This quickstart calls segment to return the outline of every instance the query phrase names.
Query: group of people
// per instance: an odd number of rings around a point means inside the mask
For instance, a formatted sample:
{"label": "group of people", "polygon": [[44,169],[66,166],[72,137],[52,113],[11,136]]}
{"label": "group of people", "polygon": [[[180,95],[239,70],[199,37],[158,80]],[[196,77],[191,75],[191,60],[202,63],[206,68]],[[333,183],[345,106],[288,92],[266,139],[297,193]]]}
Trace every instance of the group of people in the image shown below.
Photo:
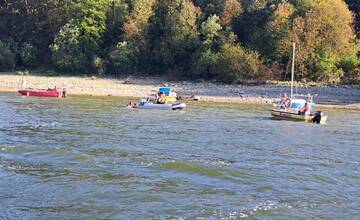
{"label": "group of people", "polygon": [[134,108],[138,105],[137,104],[130,101],[127,106],[129,108]]}
{"label": "group of people", "polygon": [[166,99],[165,94],[159,94],[161,95],[157,95],[155,99],[155,103],[158,104],[165,104],[166,103]]}
{"label": "group of people", "polygon": [[[291,107],[291,103],[292,101],[290,97],[288,97],[286,93],[285,93],[279,104],[280,108],[280,109],[284,109],[285,111]],[[311,107],[309,101],[310,100],[306,100],[305,104],[299,109],[298,114],[302,115],[307,114],[311,114]]]}

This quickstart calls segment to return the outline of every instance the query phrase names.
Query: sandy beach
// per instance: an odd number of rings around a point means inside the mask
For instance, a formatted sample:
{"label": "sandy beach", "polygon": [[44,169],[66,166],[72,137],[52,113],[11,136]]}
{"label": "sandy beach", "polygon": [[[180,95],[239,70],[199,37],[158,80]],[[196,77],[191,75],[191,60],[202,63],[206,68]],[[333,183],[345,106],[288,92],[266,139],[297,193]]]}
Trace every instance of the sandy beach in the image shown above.
{"label": "sandy beach", "polygon": [[[104,78],[84,76],[71,77],[69,76],[55,76],[25,75],[26,86],[33,88],[51,88],[55,86],[67,89],[69,95],[111,96],[116,96],[137,98],[147,96],[156,92],[160,86],[171,86],[176,90],[179,95],[185,99],[195,99],[199,101],[212,102],[233,103],[270,104],[276,102],[283,93],[290,93],[290,88],[286,86],[273,85],[269,84],[252,86],[235,84],[231,85],[206,82],[198,82],[180,81],[178,82],[166,81],[160,78],[129,77],[120,79],[114,78]],[[347,86],[331,87],[327,86],[317,87],[309,87],[303,86],[301,87],[296,87],[295,92],[299,94],[313,94],[320,107],[353,109],[360,110],[360,88],[355,88]],[[23,76],[17,74],[12,72],[0,73],[0,91],[5,92],[16,92],[21,86]]]}

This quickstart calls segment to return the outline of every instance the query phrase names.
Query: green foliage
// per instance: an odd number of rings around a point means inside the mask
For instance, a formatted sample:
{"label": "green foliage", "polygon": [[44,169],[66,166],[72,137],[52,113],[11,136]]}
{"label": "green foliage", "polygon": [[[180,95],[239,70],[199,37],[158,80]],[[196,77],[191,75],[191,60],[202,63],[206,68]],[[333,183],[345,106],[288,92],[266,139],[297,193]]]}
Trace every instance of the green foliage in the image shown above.
{"label": "green foliage", "polygon": [[125,0],[113,0],[110,4],[107,11],[106,18],[106,28],[103,39],[103,47],[108,48],[110,48],[116,44],[121,38],[123,34],[123,25],[129,12],[129,7]]}
{"label": "green foliage", "polygon": [[89,0],[83,1],[74,4],[74,9],[77,13],[77,18],[69,21],[60,31],[55,38],[54,43],[50,46],[53,53],[53,62],[56,68],[62,71],[81,72],[90,72],[94,70],[90,67],[94,67],[92,60],[99,54],[101,53],[100,48],[102,37],[106,27],[106,8],[107,0]]}
{"label": "green foliage", "polygon": [[325,51],[319,50],[316,54],[316,58],[314,62],[314,74],[312,75],[311,76],[313,80],[323,82],[327,82],[335,84],[340,82],[340,78],[344,75],[344,71],[336,66],[337,61],[337,57],[336,56],[332,56],[326,53]]}
{"label": "green foliage", "polygon": [[200,15],[200,9],[194,6],[190,0],[160,0],[156,8],[154,17],[151,21],[151,24],[148,36],[151,49],[151,57],[149,61],[152,72],[165,73],[173,71],[180,73],[180,74],[185,73],[190,69],[192,61],[191,55],[195,52],[199,44],[198,35],[199,35],[196,24],[197,20]]}
{"label": "green foliage", "polygon": [[355,69],[360,65],[360,61],[357,56],[357,54],[350,54],[352,55],[342,57],[340,61],[339,62],[338,66],[346,73],[350,72]]}
{"label": "green foliage", "polygon": [[19,62],[18,60],[19,65],[20,65],[27,68],[36,67],[37,65],[37,57],[36,50],[31,43],[23,43],[17,50],[17,54],[19,58]]}
{"label": "green foliage", "polygon": [[214,52],[209,49],[201,53],[200,57],[197,62],[194,66],[194,75],[199,77],[206,78],[214,78],[218,80],[230,83],[236,81],[240,80],[253,79],[262,79],[262,74],[260,71],[265,69],[259,56],[257,53],[245,51],[240,45],[234,44],[225,44],[221,47],[219,52]]}
{"label": "green foliage", "polygon": [[360,49],[360,45],[359,43],[353,48],[354,52],[349,54],[351,55],[341,57],[341,59],[339,62],[339,68],[340,68],[344,71],[344,75],[342,79],[342,83],[359,84],[360,82],[360,60],[358,56]]}
{"label": "green foliage", "polygon": [[126,42],[120,42],[109,55],[109,59],[111,63],[112,71],[115,74],[132,74],[137,72],[140,64],[139,61],[139,50],[134,44],[130,44]]}
{"label": "green foliage", "polygon": [[203,38],[203,45],[206,47],[212,47],[214,44],[215,39],[219,37],[221,33],[222,27],[219,22],[220,20],[218,16],[217,15],[213,15],[208,18],[207,21],[206,21],[201,24],[200,32]]}
{"label": "green foliage", "polygon": [[89,65],[89,63],[87,59],[87,55],[82,51],[80,40],[80,29],[74,20],[72,20],[62,28],[56,37],[53,44],[51,45],[51,49],[53,53],[53,57],[52,57],[54,65],[58,70],[65,71],[75,72],[76,71],[85,71],[85,67]]}
{"label": "green foliage", "polygon": [[149,25],[149,19],[154,15],[154,11],[153,8],[155,5],[156,1],[154,0],[133,0],[131,6],[132,9],[130,15],[126,17],[126,21],[123,28],[125,33],[124,34],[126,39],[129,40],[131,39],[140,41],[143,43],[145,37],[147,33]]}
{"label": "green foliage", "polygon": [[78,27],[80,32],[79,39],[81,46],[85,53],[91,53],[91,55],[99,49],[101,39],[102,35],[105,31],[106,27],[106,6],[109,0],[88,0],[82,1],[74,4],[74,9],[78,16],[74,23]]}
{"label": "green foliage", "polygon": [[[109,54],[110,60],[109,70],[113,73],[118,74],[122,73],[124,74],[140,72],[145,72],[146,68],[150,65],[147,61],[149,55],[151,56],[147,39],[150,23],[150,18],[155,14],[154,8],[156,4],[156,0],[134,0],[129,2],[129,9],[128,14],[124,16],[124,21],[122,25],[122,29],[123,33],[116,45],[112,47]],[[139,63],[142,63],[141,67],[138,67]]]}
{"label": "green foliage", "polygon": [[54,71],[53,71],[49,70],[51,71],[46,71],[46,76],[52,77],[59,76],[59,73]]}
{"label": "green foliage", "polygon": [[7,43],[0,40],[0,69],[1,71],[10,70],[14,69],[15,65],[15,55],[10,48],[10,45]]}
{"label": "green foliage", "polygon": [[358,67],[356,68],[351,70],[346,76],[343,80],[344,83],[351,84],[360,84],[360,67]]}
{"label": "green foliage", "polygon": [[[48,0],[38,0],[34,1],[24,0],[7,0],[5,1],[0,1],[0,39],[13,39],[17,45],[21,45],[25,43],[31,44],[34,50],[37,51],[37,55],[35,64],[42,64],[50,62],[51,52],[49,49],[49,45],[53,42],[54,37],[61,27],[69,20],[71,8],[73,0],[52,1]],[[22,66],[25,65],[21,59],[18,59],[19,61],[18,65]]]}
{"label": "green foliage", "polygon": [[193,66],[193,72],[192,77],[197,78],[206,78],[204,79],[218,78],[219,74],[217,72],[217,67],[219,58],[219,54],[213,52],[209,49],[200,54],[200,56],[197,60],[196,58],[196,62]]}
{"label": "green foliage", "polygon": [[219,56],[218,52],[220,48],[218,39],[222,33],[222,27],[219,22],[221,21],[217,15],[209,16],[208,19],[201,24],[200,31],[201,46],[198,50],[193,59],[195,60],[192,67],[192,77],[209,78],[207,79],[217,77],[216,69],[215,68],[217,65]]}
{"label": "green foliage", "polygon": [[255,78],[259,71],[262,64],[259,58],[258,54],[251,52],[247,52],[242,48],[238,45],[231,45],[226,44],[222,48],[219,54],[218,62],[216,68],[216,70],[219,74],[220,79],[226,82],[233,82],[236,80],[247,79],[251,79]]}

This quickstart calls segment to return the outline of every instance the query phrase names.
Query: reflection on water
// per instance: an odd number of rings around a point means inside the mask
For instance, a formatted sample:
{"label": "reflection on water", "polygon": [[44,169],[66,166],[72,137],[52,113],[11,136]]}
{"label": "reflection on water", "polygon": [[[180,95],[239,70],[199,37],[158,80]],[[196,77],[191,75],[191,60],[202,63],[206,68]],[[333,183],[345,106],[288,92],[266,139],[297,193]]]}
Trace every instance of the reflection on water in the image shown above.
{"label": "reflection on water", "polygon": [[196,218],[225,219],[235,219],[243,217],[260,218],[349,218],[359,216],[360,194],[358,186],[360,178],[360,112],[328,110],[329,122],[325,125],[319,125],[282,121],[270,120],[265,106],[189,103],[189,108],[182,112],[125,109],[128,100],[110,97],[99,98],[91,97],[71,97],[64,99],[21,98],[16,94],[0,94],[0,218],[50,219],[54,218],[69,219],[169,218],[192,219]]}

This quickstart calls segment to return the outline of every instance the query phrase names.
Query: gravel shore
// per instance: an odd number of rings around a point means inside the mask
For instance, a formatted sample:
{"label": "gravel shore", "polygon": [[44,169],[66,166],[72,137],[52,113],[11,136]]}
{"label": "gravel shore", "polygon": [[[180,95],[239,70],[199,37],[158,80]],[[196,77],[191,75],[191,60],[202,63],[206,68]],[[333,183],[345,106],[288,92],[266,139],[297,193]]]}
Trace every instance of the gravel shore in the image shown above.
{"label": "gravel shore", "polygon": [[[290,87],[271,85],[258,85],[254,86],[221,84],[206,82],[190,82],[186,81],[176,82],[170,82],[157,78],[143,78],[139,77],[135,78],[130,77],[122,79],[88,77],[44,76],[38,75],[29,75],[25,77],[27,87],[36,88],[50,88],[55,86],[59,87],[66,88],[70,95],[114,96],[133,97],[143,97],[156,92],[159,87],[164,85],[171,86],[176,89],[177,93],[184,98],[194,98],[200,101],[222,102],[229,103],[273,103],[284,93],[290,93]],[[348,86],[334,87],[296,87],[295,92],[301,94],[311,94],[315,95],[315,101],[324,107],[339,108],[347,108],[360,110],[360,88],[353,88]],[[22,76],[10,72],[6,73],[0,73],[0,91],[15,92],[21,87]]]}

